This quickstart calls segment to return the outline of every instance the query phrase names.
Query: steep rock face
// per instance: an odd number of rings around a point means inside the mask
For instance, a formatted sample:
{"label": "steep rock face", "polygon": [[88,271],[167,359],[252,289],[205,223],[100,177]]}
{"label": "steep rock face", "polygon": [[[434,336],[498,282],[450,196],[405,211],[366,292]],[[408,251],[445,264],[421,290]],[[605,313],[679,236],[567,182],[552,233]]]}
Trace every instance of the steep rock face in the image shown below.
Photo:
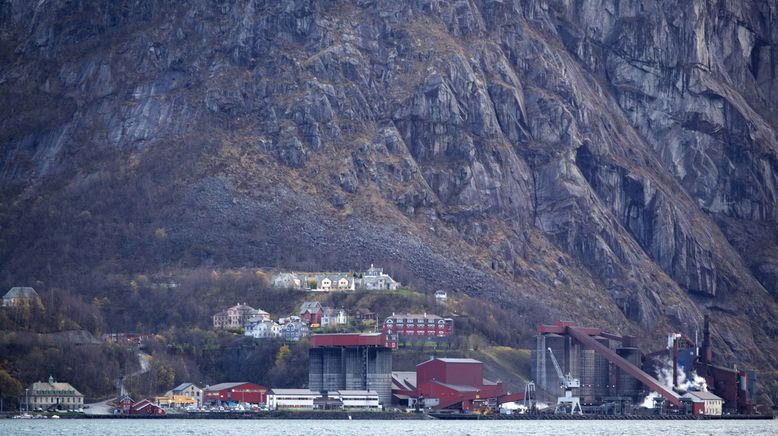
{"label": "steep rock face", "polygon": [[7,1],[0,5],[1,156],[0,259],[5,281],[55,278],[81,268],[115,272],[204,264],[354,267],[371,260],[392,263],[420,288],[449,287],[514,309],[529,325],[558,316],[594,322],[656,339],[656,331],[671,326],[693,334],[705,309],[717,313],[716,341],[724,360],[773,368],[778,266],[778,140],[776,136],[778,7],[775,2],[503,1],[433,1],[285,2],[250,0],[220,4],[209,2],[43,2]]}

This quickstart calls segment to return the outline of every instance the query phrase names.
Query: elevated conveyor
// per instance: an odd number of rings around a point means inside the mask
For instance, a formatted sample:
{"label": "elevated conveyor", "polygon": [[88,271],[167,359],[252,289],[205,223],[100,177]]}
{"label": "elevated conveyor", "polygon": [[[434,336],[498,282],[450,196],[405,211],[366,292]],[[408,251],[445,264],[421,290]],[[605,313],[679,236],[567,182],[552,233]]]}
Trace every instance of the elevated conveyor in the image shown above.
{"label": "elevated conveyor", "polygon": [[658,393],[669,402],[676,406],[682,406],[680,395],[669,388],[664,386],[660,382],[607,347],[590,336],[590,329],[585,329],[567,325],[566,332],[584,346],[591,349],[642,383],[651,390]]}

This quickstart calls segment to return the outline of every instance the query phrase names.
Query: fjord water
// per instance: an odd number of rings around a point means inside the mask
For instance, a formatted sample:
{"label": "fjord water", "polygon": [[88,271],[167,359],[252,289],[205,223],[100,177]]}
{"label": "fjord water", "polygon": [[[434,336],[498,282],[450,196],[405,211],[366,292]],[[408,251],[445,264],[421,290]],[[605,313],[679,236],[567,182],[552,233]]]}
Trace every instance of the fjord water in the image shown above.
{"label": "fjord water", "polygon": [[186,419],[136,420],[80,420],[0,420],[0,435],[47,435],[90,436],[95,435],[118,436],[201,435],[242,436],[248,434],[287,435],[368,435],[391,434],[414,435],[500,435],[509,434],[646,435],[702,435],[723,434],[778,435],[778,420],[745,421],[725,420],[699,421],[467,421],[394,421],[372,420],[337,421],[333,420],[190,420]]}

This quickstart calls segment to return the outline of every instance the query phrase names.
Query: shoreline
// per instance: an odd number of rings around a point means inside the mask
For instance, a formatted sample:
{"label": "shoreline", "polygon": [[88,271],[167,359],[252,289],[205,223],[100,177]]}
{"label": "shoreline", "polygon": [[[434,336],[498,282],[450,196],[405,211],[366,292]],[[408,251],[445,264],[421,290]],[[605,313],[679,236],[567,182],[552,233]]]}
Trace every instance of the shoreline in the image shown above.
{"label": "shoreline", "polygon": [[[525,415],[484,415],[468,414],[369,412],[358,411],[354,412],[336,411],[275,411],[273,412],[202,412],[176,413],[160,416],[138,415],[99,415],[65,414],[59,415],[60,419],[197,419],[223,419],[250,420],[265,419],[288,420],[467,420],[471,421],[514,420],[699,420],[703,421],[712,420],[771,420],[775,417],[771,415],[728,415],[716,416],[694,415],[561,415],[547,414]],[[10,419],[16,414],[4,413],[3,418]]]}

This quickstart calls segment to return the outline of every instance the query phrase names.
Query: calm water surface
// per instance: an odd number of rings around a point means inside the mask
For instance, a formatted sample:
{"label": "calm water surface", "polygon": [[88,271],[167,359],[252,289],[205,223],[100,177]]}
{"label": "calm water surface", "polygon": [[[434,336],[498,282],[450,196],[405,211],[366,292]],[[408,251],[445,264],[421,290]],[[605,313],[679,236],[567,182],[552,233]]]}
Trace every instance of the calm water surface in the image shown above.
{"label": "calm water surface", "polygon": [[433,420],[417,421],[375,421],[295,420],[75,420],[20,420],[2,419],[0,423],[0,435],[59,435],[72,436],[113,435],[144,436],[171,435],[208,435],[231,436],[264,435],[378,435],[386,436],[405,435],[488,435],[519,434],[588,435],[649,435],[653,436],[738,434],[749,435],[778,435],[778,421],[562,421],[437,421]]}

